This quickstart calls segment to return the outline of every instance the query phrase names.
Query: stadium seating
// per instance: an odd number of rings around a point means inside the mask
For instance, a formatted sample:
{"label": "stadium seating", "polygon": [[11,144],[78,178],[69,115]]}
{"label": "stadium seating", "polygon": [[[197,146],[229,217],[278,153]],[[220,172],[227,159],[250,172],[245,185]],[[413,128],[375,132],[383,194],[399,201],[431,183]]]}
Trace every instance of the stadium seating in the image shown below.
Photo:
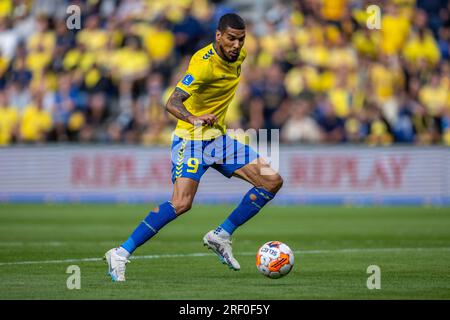
{"label": "stadium seating", "polygon": [[[258,10],[252,10],[250,1],[164,0],[24,1],[3,0],[0,5],[0,145],[66,142],[167,145],[176,120],[163,110],[166,100],[183,73],[193,52],[213,41],[218,18],[225,12],[241,10],[248,23],[246,43],[248,54],[238,92],[227,114],[228,128],[280,129],[283,143],[348,143],[378,145],[389,145],[394,143],[450,145],[450,63],[449,59],[450,21],[450,6],[447,2],[406,0],[364,1],[341,0],[260,2]],[[370,14],[365,10],[371,3],[382,7],[380,29],[368,29],[367,24]],[[72,16],[66,12],[70,4],[80,6],[81,28],[70,30],[66,21]]]}

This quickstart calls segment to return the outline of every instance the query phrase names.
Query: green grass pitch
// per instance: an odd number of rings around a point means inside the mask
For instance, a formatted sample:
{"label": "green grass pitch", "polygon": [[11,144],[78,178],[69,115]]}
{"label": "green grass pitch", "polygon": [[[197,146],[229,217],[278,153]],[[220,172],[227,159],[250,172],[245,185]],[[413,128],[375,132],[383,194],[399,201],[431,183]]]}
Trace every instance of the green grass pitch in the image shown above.
{"label": "green grass pitch", "polygon": [[[222,265],[214,254],[204,248],[201,240],[204,234],[223,221],[233,207],[220,205],[194,205],[193,209],[164,228],[158,235],[135,252],[135,257],[127,267],[127,283],[113,283],[106,273],[106,264],[100,259],[107,250],[121,243],[153,206],[149,205],[26,205],[0,204],[0,299],[225,299],[295,299],[450,299],[450,209],[425,207],[344,207],[268,206],[248,223],[237,230],[234,236],[234,252],[241,265],[241,271],[235,272]],[[265,278],[256,271],[255,254],[260,245],[269,240],[278,240],[287,243],[295,252],[295,266],[288,276],[276,280]],[[69,265],[78,265],[81,271],[81,290],[69,290],[66,285],[69,275],[66,271]],[[366,270],[372,264],[381,268],[381,289],[369,290],[366,285],[369,275]]]}

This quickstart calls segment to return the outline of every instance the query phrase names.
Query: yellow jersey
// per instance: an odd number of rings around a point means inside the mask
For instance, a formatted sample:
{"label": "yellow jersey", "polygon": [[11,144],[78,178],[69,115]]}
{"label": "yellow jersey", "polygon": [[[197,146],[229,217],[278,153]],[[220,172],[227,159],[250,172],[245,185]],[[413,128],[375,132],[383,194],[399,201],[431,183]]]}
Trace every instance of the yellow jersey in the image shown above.
{"label": "yellow jersey", "polygon": [[11,107],[0,107],[0,146],[9,144],[12,141],[14,129],[18,121],[19,117],[19,113],[15,108]]}
{"label": "yellow jersey", "polygon": [[176,87],[190,95],[188,99],[184,101],[184,105],[189,112],[195,116],[200,116],[206,114],[214,114],[219,121],[212,126],[205,125],[195,130],[193,125],[187,122],[180,120],[179,119],[174,134],[185,139],[202,140],[208,140],[213,139],[226,133],[225,117],[228,107],[233,99],[239,82],[241,70],[241,65],[246,56],[246,51],[242,48],[238,59],[234,62],[229,62],[220,57],[211,43],[198,51],[192,56],[187,70],[182,80],[179,81]]}

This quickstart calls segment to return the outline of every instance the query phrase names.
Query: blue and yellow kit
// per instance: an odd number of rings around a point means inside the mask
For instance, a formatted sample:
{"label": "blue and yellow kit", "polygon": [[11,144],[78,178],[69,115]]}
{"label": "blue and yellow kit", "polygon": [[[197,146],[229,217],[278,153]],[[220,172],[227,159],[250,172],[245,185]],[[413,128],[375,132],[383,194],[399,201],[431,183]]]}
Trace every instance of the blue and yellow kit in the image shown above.
{"label": "blue and yellow kit", "polygon": [[218,54],[212,43],[198,51],[192,56],[187,70],[184,76],[175,86],[191,96],[184,102],[186,109],[195,116],[207,114],[214,114],[218,120],[213,126],[205,125],[195,128],[191,123],[179,120],[173,136],[172,151],[172,179],[173,183],[178,177],[187,177],[199,181],[210,165],[226,176],[231,177],[234,171],[257,158],[257,153],[248,146],[237,141],[226,134],[225,118],[228,107],[233,99],[239,82],[242,64],[246,56],[246,50],[242,49],[237,60],[233,62],[226,61]]}
{"label": "blue and yellow kit", "polygon": [[185,75],[182,80],[178,82],[177,87],[190,95],[190,98],[184,102],[186,109],[191,113],[196,116],[207,114],[215,114],[219,122],[215,124],[213,128],[209,126],[203,126],[201,131],[194,135],[194,126],[186,121],[179,120],[175,130],[175,134],[180,137],[198,140],[203,140],[212,139],[224,134],[226,130],[224,123],[227,109],[235,94],[240,79],[241,65],[246,56],[246,52],[243,48],[236,62],[230,62],[226,61],[219,56],[212,44],[210,44],[195,53],[192,57]]}

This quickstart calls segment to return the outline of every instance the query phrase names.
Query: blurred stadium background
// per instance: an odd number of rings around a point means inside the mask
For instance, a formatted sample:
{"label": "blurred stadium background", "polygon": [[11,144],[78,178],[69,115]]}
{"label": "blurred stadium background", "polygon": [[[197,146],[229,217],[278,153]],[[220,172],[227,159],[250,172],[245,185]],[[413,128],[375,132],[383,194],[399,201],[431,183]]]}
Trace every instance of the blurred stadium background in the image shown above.
{"label": "blurred stadium background", "polygon": [[[450,4],[446,1],[394,0],[376,1],[326,0],[317,1],[183,0],[87,0],[83,1],[47,0],[0,0],[0,146],[0,202],[46,201],[143,202],[164,200],[171,190],[169,146],[175,119],[164,111],[165,102],[186,68],[191,54],[213,40],[218,18],[226,12],[239,12],[248,22],[246,45],[248,52],[238,92],[227,115],[228,128],[281,129],[280,171],[286,180],[285,188],[276,201],[280,203],[351,203],[450,204],[450,69],[449,50],[450,28]],[[219,202],[236,201],[246,187],[244,183],[226,184],[218,174],[209,172],[197,200]],[[381,29],[369,29],[367,7],[374,4],[381,8]],[[81,28],[68,30],[73,11],[66,11],[71,4],[80,7]]]}
{"label": "blurred stadium background", "polygon": [[[383,1],[327,0],[284,1],[246,0],[211,1],[203,0],[0,0],[0,270],[0,299],[334,299],[449,299],[450,201],[450,3],[438,0],[389,0]],[[149,244],[141,247],[127,271],[127,284],[112,286],[99,257],[126,238],[152,206],[167,200],[173,190],[170,178],[170,138],[176,120],[164,111],[165,102],[195,51],[213,40],[218,18],[226,12],[239,12],[248,22],[246,45],[247,52],[238,92],[227,115],[228,128],[280,129],[279,169],[285,185],[272,203],[234,235],[234,248],[243,270],[230,274],[211,253],[201,251],[201,237],[228,215],[250,185],[235,178],[232,183],[212,169],[202,178],[192,214],[170,225]],[[255,271],[254,258],[258,246],[269,240],[283,240],[295,250],[296,265],[290,275],[277,281],[267,281]],[[68,290],[66,268],[73,263],[82,268],[82,290]],[[382,290],[368,290],[366,268],[375,263],[382,271]],[[367,29],[368,5],[381,7],[381,29]],[[81,29],[70,30],[74,12],[66,12],[70,4],[80,7]]]}

